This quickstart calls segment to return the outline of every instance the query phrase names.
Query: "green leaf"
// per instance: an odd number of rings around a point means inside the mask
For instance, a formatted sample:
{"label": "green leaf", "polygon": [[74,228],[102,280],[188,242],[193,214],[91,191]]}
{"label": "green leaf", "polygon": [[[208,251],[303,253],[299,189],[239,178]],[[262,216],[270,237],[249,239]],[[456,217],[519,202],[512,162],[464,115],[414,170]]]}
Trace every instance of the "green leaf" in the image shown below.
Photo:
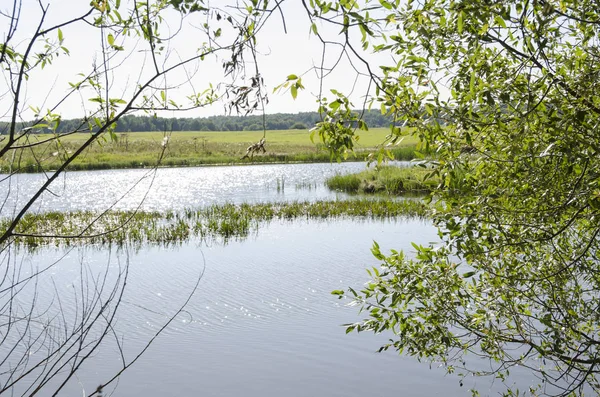
{"label": "green leaf", "polygon": [[115,39],[113,35],[112,34],[108,34],[107,39],[108,43],[110,46],[114,46],[114,43]]}
{"label": "green leaf", "polygon": [[311,25],[311,30],[314,35],[317,35],[318,33],[317,27],[315,23],[313,22]]}
{"label": "green leaf", "polygon": [[[363,131],[368,131],[368,125],[364,122],[365,121],[361,119],[359,120],[358,121],[358,128]],[[358,137],[357,138],[358,140]]]}
{"label": "green leaf", "polygon": [[361,41],[364,42],[366,41],[367,37],[367,32],[364,24],[360,22],[359,27],[361,34]]}
{"label": "green leaf", "polygon": [[505,20],[500,15],[496,15],[494,19],[494,20],[496,23],[498,25],[503,28],[507,28],[505,27],[507,26]]}
{"label": "green leaf", "polygon": [[384,0],[380,0],[380,4],[385,8],[389,10],[392,10],[393,6],[389,2]]}

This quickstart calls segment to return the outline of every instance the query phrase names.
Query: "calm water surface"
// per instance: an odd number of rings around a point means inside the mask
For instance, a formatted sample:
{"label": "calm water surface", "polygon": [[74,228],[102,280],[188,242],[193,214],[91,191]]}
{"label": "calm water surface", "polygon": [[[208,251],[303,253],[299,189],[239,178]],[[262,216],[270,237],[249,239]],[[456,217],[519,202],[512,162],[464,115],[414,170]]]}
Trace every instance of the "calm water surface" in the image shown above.
{"label": "calm water surface", "polygon": [[[442,369],[388,352],[379,354],[375,352],[391,335],[355,334],[345,335],[343,324],[361,320],[357,309],[329,294],[334,289],[359,288],[369,279],[365,269],[378,264],[370,253],[372,242],[377,240],[384,251],[399,249],[412,250],[411,241],[423,244],[437,240],[435,228],[423,221],[298,221],[273,221],[262,226],[255,236],[225,244],[194,241],[175,247],[147,247],[136,252],[84,248],[70,251],[48,249],[23,257],[24,268],[46,266],[65,254],[65,258],[40,277],[38,299],[50,302],[56,294],[60,294],[64,306],[72,309],[76,287],[87,274],[101,275],[108,268],[110,281],[127,262],[130,268],[129,282],[115,329],[122,341],[126,355],[130,359],[187,297],[202,272],[199,288],[186,308],[133,367],[124,373],[114,391],[115,396],[291,396],[456,396],[469,395],[468,388],[478,386],[482,395],[497,395],[502,385],[490,383],[489,379],[469,379],[462,388],[457,377],[447,376]],[[147,209],[174,209],[223,202],[256,202],[331,198],[336,196],[321,185],[328,175],[364,169],[364,163],[329,164],[165,169],[158,172],[148,193],[149,183],[117,203],[117,208],[133,208],[147,192],[142,206]],[[143,170],[70,173],[36,209],[92,209],[107,206],[147,172]],[[78,374],[78,378],[69,384],[64,395],[80,395],[91,392],[119,366],[116,344],[109,342]],[[19,175],[18,190],[12,190],[11,200],[17,201],[40,181],[40,175]],[[531,381],[525,373],[514,378],[517,384],[528,385]]]}
{"label": "calm water surface", "polygon": [[[435,239],[435,229],[420,221],[391,222],[313,221],[289,222],[273,222],[248,240],[207,246],[194,242],[173,248],[149,248],[137,253],[112,253],[111,258],[112,267],[129,260],[131,270],[126,299],[116,325],[130,358],[185,298],[205,264],[205,271],[199,289],[186,309],[134,367],[126,372],[117,386],[115,395],[132,396],[198,395],[215,396],[308,396],[383,396],[400,393],[417,396],[466,394],[456,378],[444,376],[443,371],[391,353],[376,354],[377,348],[386,341],[386,335],[359,334],[346,335],[342,324],[358,321],[357,310],[331,295],[329,291],[350,286],[359,287],[369,279],[364,269],[377,264],[368,251],[374,239],[385,248],[410,249],[410,241],[428,242]],[[45,278],[41,294],[50,296],[58,284],[64,297],[72,294],[72,286],[79,283],[81,256],[92,269],[101,272],[108,260],[108,253],[89,249],[84,252],[73,252]],[[68,392],[81,393],[81,389],[91,390],[119,364],[116,349],[106,349],[80,372],[78,382],[70,385]],[[48,251],[33,259],[39,265],[59,254]]]}

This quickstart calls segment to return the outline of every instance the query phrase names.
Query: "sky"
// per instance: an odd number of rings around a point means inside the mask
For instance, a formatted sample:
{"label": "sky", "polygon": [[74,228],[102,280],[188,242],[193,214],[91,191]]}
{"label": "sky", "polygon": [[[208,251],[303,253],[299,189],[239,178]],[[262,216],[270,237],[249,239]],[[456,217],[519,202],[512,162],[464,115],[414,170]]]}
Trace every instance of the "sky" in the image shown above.
{"label": "sky", "polygon": [[[265,107],[265,113],[293,113],[318,110],[316,99],[319,92],[319,80],[311,69],[316,65],[320,65],[323,47],[314,35],[310,34],[309,20],[299,0],[287,0],[282,8],[283,17],[279,14],[273,14],[259,33],[258,58],[259,69],[265,81],[269,102]],[[101,67],[103,58],[100,49],[109,32],[101,32],[83,22],[61,28],[64,39],[63,45],[69,49],[70,55],[63,54],[54,59],[53,64],[30,72],[20,103],[21,120],[33,119],[34,113],[29,107],[38,107],[42,113],[60,103],[57,112],[64,118],[78,118],[92,111],[96,105],[88,99],[96,95],[91,89],[83,90],[61,102],[70,89],[69,82],[76,82],[80,73],[86,74]],[[126,48],[109,61],[111,69],[103,83],[109,87],[109,97],[128,99],[139,84],[143,83],[153,72],[153,63],[149,55],[147,44],[133,37],[116,36],[115,43]],[[227,53],[222,55],[209,56],[202,62],[170,73],[165,81],[160,81],[154,92],[158,95],[160,88],[169,87],[166,91],[167,98],[184,103],[187,95],[227,81],[223,76],[222,61]],[[164,36],[173,35],[162,57],[158,59],[159,67],[172,65],[178,60],[195,55],[206,39],[198,28],[207,20],[199,12],[181,21],[176,13],[168,13],[160,30]],[[342,60],[325,80],[323,86],[326,97],[332,87],[351,96],[354,106],[360,108],[367,89],[367,79],[360,79],[347,61]],[[47,28],[82,15],[88,10],[87,1],[58,0],[42,0],[48,11],[42,27]],[[35,31],[41,15],[38,1],[23,0],[17,33],[11,43],[23,52]],[[6,121],[10,118],[13,97],[9,89],[11,77],[4,70],[0,84],[0,120]],[[289,92],[273,93],[273,88],[284,82],[289,74],[301,76],[306,90],[300,92],[294,101]],[[161,112],[160,116],[193,117],[225,114],[223,103],[217,103],[207,108],[186,112]],[[331,65],[338,59],[339,47],[330,46],[326,52],[325,63]],[[319,31],[332,40],[339,40],[338,30],[319,25]],[[390,61],[387,57],[366,52],[365,56],[375,65]],[[226,30],[227,24],[221,19],[220,24],[223,28],[222,43],[233,36]],[[8,25],[0,20],[0,37],[6,37]],[[56,42],[59,34],[55,31],[48,35],[49,40]],[[1,2],[0,11],[6,13],[10,4]],[[127,1],[123,0],[120,10],[127,11]],[[225,8],[223,1],[211,2]],[[253,62],[247,58],[251,70]]]}

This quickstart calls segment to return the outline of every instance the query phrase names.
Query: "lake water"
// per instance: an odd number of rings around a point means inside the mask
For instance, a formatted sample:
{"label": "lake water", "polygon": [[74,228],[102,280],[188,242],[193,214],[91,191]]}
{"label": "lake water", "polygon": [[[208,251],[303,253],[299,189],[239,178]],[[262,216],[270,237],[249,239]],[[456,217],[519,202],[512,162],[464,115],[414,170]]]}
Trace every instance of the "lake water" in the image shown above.
{"label": "lake water", "polygon": [[[188,207],[196,207],[225,202],[238,203],[333,199],[347,196],[341,193],[332,192],[324,186],[325,179],[336,174],[358,172],[366,169],[365,163],[349,162],[350,163],[286,164],[245,166],[166,168],[155,171],[142,169],[68,172],[53,182],[49,192],[45,192],[32,209],[34,211],[57,211],[102,209],[134,209],[139,206],[146,210],[176,210]],[[44,174],[20,174],[0,183],[0,204],[6,191],[6,204],[0,207],[0,215],[10,214],[15,207],[21,206],[46,180]],[[409,162],[396,162],[406,166]]]}
{"label": "lake water", "polygon": [[[186,298],[202,273],[198,288],[186,308],[154,342],[141,359],[120,378],[113,395],[154,397],[175,395],[236,396],[386,396],[390,395],[427,396],[467,395],[470,387],[477,386],[482,395],[497,395],[502,386],[487,379],[469,379],[461,388],[458,377],[446,376],[443,369],[389,352],[375,352],[391,335],[347,334],[341,324],[361,320],[356,307],[350,307],[329,293],[335,289],[358,288],[369,279],[365,269],[378,264],[369,252],[374,239],[386,251],[393,249],[411,250],[411,240],[423,244],[436,240],[436,231],[430,224],[420,221],[342,221],[276,221],[263,225],[255,235],[225,245],[195,241],[174,247],[147,247],[138,251],[114,251],[85,248],[69,250],[44,249],[34,255],[20,254],[14,263],[21,263],[26,278],[27,269],[49,267],[39,278],[37,300],[45,303],[46,316],[58,313],[57,296],[61,296],[63,310],[73,315],[89,293],[78,288],[93,275],[97,281],[107,270],[109,284],[128,263],[129,278],[114,330],[127,357],[131,359]],[[176,209],[222,202],[249,202],[328,198],[337,197],[322,186],[323,177],[337,173],[353,172],[365,166],[357,163],[340,164],[292,165],[169,169],[159,170],[142,206],[148,209]],[[61,185],[36,208],[85,209],[106,207],[143,175],[145,170],[69,173]],[[117,345],[109,338],[107,343],[78,373],[61,395],[86,395],[120,366]],[[41,179],[39,175],[19,175],[21,197]],[[117,203],[119,208],[138,206],[147,186]],[[533,381],[524,373],[514,379],[525,386]]]}

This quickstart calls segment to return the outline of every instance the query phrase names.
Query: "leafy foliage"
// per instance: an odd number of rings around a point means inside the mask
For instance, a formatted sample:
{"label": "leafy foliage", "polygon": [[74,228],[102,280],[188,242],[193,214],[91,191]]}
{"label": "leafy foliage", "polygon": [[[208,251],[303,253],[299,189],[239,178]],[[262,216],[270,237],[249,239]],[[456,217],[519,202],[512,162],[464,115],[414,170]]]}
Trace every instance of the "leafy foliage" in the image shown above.
{"label": "leafy foliage", "polygon": [[[466,373],[489,374],[505,379],[514,366],[528,367],[540,379],[534,393],[566,395],[587,390],[600,391],[597,379],[600,340],[599,203],[600,149],[597,133],[600,111],[600,51],[600,13],[595,1],[516,1],[510,2],[427,0],[422,1],[336,2],[334,6],[313,0],[316,18],[341,23],[344,29],[359,31],[363,47],[394,55],[396,62],[370,74],[377,91],[370,102],[395,119],[397,125],[414,126],[424,145],[438,154],[432,175],[439,178],[436,219],[442,242],[436,246],[415,246],[416,256],[412,259],[398,251],[386,256],[376,245],[372,251],[382,262],[381,269],[372,271],[373,279],[360,293],[350,289],[349,294],[369,316],[361,323],[350,325],[349,330],[392,331],[394,338],[387,347],[421,358],[445,363],[449,373],[462,366]],[[493,366],[487,371],[465,364],[464,356],[469,353],[488,358]],[[391,140],[399,138],[392,126]],[[460,185],[462,195],[451,194]]]}

